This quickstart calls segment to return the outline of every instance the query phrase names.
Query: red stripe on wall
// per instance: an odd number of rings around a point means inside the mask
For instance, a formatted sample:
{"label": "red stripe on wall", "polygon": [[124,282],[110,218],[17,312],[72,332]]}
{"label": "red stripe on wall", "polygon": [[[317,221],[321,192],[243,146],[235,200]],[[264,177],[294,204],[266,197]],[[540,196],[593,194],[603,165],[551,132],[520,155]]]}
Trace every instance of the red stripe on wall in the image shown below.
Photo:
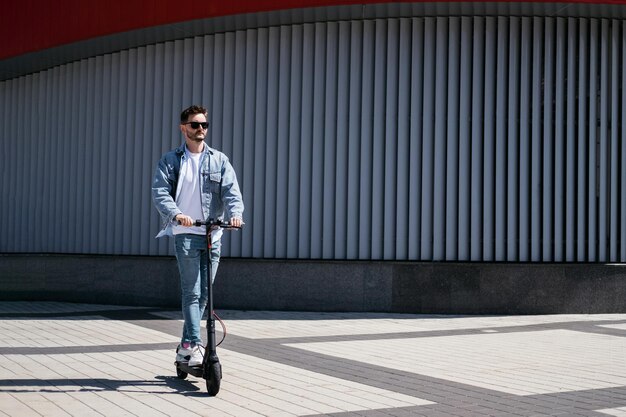
{"label": "red stripe on wall", "polygon": [[[405,3],[409,1],[367,0],[300,0],[225,0],[217,1],[213,0],[176,2],[171,0],[128,0],[122,1],[48,0],[5,0],[1,6],[0,21],[0,60],[57,46],[107,35],[150,27],[199,19],[250,13],[313,7],[361,4],[386,3]],[[574,0],[567,3],[626,4],[626,0]],[[533,0],[533,1],[551,3],[550,1]]]}
{"label": "red stripe on wall", "polygon": [[1,7],[3,11],[0,15],[0,59],[6,58],[74,42],[127,31],[191,20],[249,13],[307,7],[368,3],[368,1],[306,0],[302,1],[286,0],[223,0],[219,1],[209,0],[202,1],[192,0],[179,2],[170,0],[150,0],[100,1],[66,0],[49,1],[39,0],[6,0]]}

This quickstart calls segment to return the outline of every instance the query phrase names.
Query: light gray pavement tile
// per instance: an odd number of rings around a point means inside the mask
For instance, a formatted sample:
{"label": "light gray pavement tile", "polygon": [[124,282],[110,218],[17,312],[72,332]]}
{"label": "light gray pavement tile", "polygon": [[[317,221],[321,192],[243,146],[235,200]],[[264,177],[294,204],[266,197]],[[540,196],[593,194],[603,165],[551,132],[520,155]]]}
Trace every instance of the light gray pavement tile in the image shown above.
{"label": "light gray pavement tile", "polygon": [[26,417],[33,416],[40,416],[41,414],[36,412],[32,407],[26,404],[23,400],[19,399],[11,393],[5,392],[0,392],[0,409],[2,412],[11,416],[22,416]]}
{"label": "light gray pavement tile", "polygon": [[611,324],[599,325],[599,327],[609,328],[611,329],[626,330],[626,323],[620,323],[616,324]]}
{"label": "light gray pavement tile", "polygon": [[53,319],[31,319],[21,320],[17,319],[0,321],[0,347],[15,347],[17,351],[29,347],[93,346],[110,345],[124,345],[150,342],[154,343],[177,342],[179,338],[121,321],[106,320],[103,316],[88,316],[86,317],[60,317]]}
{"label": "light gray pavement tile", "polygon": [[[373,313],[366,314],[342,313],[324,313],[261,312],[252,318],[245,312],[224,311],[221,316],[228,321],[229,333],[252,339],[332,336],[377,335],[391,333],[399,333],[447,331],[470,329],[479,329],[495,331],[491,328],[516,327],[574,322],[586,322],[608,320],[615,321],[626,320],[626,314],[578,315],[514,316],[430,316],[407,314],[390,315]],[[268,320],[272,322],[272,328],[267,327]]]}
{"label": "light gray pavement tile", "polygon": [[605,414],[610,416],[621,417],[626,417],[626,407],[619,407],[621,408],[609,409],[605,409],[597,410],[599,414],[600,413]]}
{"label": "light gray pavement tile", "polygon": [[115,389],[107,389],[97,393],[97,395],[104,399],[116,404],[127,413],[134,416],[166,416],[166,414],[162,413],[151,405],[148,405],[141,401],[137,395],[130,395],[122,391],[122,392]]}
{"label": "light gray pavement tile", "polygon": [[626,362],[622,353],[626,351],[626,338],[561,330],[500,334],[450,336],[446,337],[342,342],[296,343],[286,345],[293,347],[340,358],[354,360],[365,363],[374,363],[387,368],[402,370],[437,378],[504,392],[516,395],[527,395],[622,386],[626,385]]}
{"label": "light gray pavement tile", "polygon": [[19,400],[33,410],[36,414],[43,416],[69,416],[71,415],[64,411],[62,404],[58,404],[54,401],[51,401],[45,397],[42,393],[34,392],[26,392],[19,395]]}
{"label": "light gray pavement tile", "polygon": [[65,393],[61,391],[59,392],[48,392],[42,393],[42,396],[51,403],[58,404],[62,407],[63,411],[72,416],[80,417],[85,416],[102,416],[105,415],[95,410],[87,403],[75,398],[69,393]]}

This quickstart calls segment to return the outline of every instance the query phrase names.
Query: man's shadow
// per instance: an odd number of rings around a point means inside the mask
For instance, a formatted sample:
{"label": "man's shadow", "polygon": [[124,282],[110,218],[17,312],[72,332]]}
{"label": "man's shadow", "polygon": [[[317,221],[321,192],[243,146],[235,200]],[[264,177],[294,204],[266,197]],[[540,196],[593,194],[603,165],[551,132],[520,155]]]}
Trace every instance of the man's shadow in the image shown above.
{"label": "man's shadow", "polygon": [[[10,379],[0,380],[0,392],[17,393],[37,392],[52,393],[113,391],[120,392],[132,392],[156,394],[182,394],[188,396],[197,396],[201,397],[208,396],[202,389],[190,380],[179,378],[175,376],[163,376],[159,375],[153,380],[129,380],[101,378],[68,379]],[[169,387],[173,392],[157,390],[144,390],[145,387]],[[204,383],[204,379],[197,380]]]}

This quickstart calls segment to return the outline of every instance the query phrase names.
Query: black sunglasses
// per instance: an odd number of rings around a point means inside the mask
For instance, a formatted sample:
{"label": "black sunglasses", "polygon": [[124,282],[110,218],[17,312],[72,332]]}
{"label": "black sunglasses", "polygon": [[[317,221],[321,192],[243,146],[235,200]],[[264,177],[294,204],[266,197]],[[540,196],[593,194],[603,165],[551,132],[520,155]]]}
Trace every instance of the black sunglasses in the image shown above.
{"label": "black sunglasses", "polygon": [[208,127],[208,122],[197,122],[193,121],[191,122],[181,123],[184,125],[190,125],[192,129],[197,129],[201,126],[205,131]]}

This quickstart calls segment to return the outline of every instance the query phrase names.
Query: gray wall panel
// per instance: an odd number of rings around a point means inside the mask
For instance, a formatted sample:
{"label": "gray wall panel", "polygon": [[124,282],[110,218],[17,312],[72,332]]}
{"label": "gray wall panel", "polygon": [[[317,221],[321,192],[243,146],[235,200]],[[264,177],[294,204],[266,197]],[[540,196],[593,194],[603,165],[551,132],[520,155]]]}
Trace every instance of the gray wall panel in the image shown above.
{"label": "gray wall panel", "polygon": [[[587,194],[588,190],[587,179],[589,174],[587,161],[589,157],[588,146],[588,142],[593,142],[595,137],[595,132],[589,132],[590,126],[588,117],[595,113],[595,106],[590,104],[587,100],[578,100],[578,138],[577,151],[578,155],[577,178],[577,260],[582,261],[586,260],[587,243],[586,239],[587,235]],[[581,42],[579,44],[579,74],[585,75],[578,77],[578,90],[580,94],[584,95],[588,94],[589,75],[590,71],[597,71],[594,60],[590,60],[590,50],[587,40],[588,36],[588,29],[587,25],[581,25],[579,30]],[[595,52],[595,48],[591,47],[591,51]]]}
{"label": "gray wall panel", "polygon": [[482,239],[483,217],[482,213],[483,177],[482,169],[484,160],[483,153],[484,111],[485,73],[485,67],[493,64],[493,57],[487,56],[485,51],[486,25],[485,19],[476,17],[474,24],[473,86],[472,95],[472,105],[471,170],[471,211],[470,242],[470,261],[482,261]]}
{"label": "gray wall panel", "polygon": [[359,221],[359,254],[358,259],[371,259],[371,224],[373,220],[372,216],[371,201],[373,195],[380,199],[380,190],[373,190],[372,147],[372,135],[374,112],[374,96],[373,81],[374,77],[375,23],[371,21],[364,21],[363,26],[362,66],[361,109],[360,162],[359,199],[358,213]]}
{"label": "gray wall panel", "polygon": [[[555,129],[555,112],[553,106],[543,106],[543,154],[542,201],[543,206],[542,215],[542,255],[541,260],[548,262],[552,260],[554,251],[553,242],[554,219],[553,212],[555,202],[554,189],[554,179],[555,175],[554,164]],[[557,49],[555,39],[556,28],[555,19],[546,19],[545,24],[544,57],[544,70],[545,84],[553,87],[544,90],[544,101],[548,103],[555,103],[556,92],[555,84],[557,63],[555,58]]]}
{"label": "gray wall panel", "polygon": [[610,81],[611,85],[610,104],[610,148],[609,152],[610,158],[610,187],[609,191],[610,199],[610,213],[609,226],[613,232],[610,235],[610,246],[609,261],[614,262],[618,262],[618,250],[620,219],[620,214],[619,199],[620,201],[619,186],[620,180],[619,173],[620,169],[619,148],[620,141],[618,124],[619,116],[619,84],[620,79],[619,48],[619,39],[621,26],[621,22],[610,27],[610,52],[611,58]]}
{"label": "gray wall panel", "polygon": [[[384,239],[387,233],[394,233],[393,227],[386,228],[384,223],[386,219],[384,210],[386,194],[385,185],[385,146],[386,142],[385,127],[387,117],[386,110],[387,74],[387,41],[388,33],[386,20],[379,19],[375,21],[374,57],[374,70],[372,82],[373,86],[372,152],[372,157],[369,166],[372,173],[372,195],[369,203],[371,207],[371,217],[361,226],[370,237],[370,256],[375,259],[383,259],[385,243],[389,243]],[[390,70],[394,68],[393,64]]]}
{"label": "gray wall panel", "polygon": [[[279,136],[281,135],[279,123],[279,104],[281,77],[281,73],[275,70],[274,66],[268,66],[268,76],[267,112],[266,143],[267,149],[265,155],[265,181],[264,185],[265,193],[263,197],[265,202],[264,214],[264,230],[271,231],[278,231],[278,223],[283,223],[283,218],[278,216],[278,207],[284,207],[279,201],[277,182],[278,172],[278,161],[283,159],[278,158],[279,152]],[[268,63],[278,63],[281,57],[280,50],[280,40],[281,32],[279,27],[269,29]],[[263,257],[272,258],[276,256],[276,236],[271,233],[264,233],[261,237],[263,241]]]}
{"label": "gray wall panel", "polygon": [[565,147],[564,151],[565,159],[565,216],[560,220],[564,222],[565,227],[564,240],[561,244],[564,244],[564,261],[571,262],[575,261],[576,227],[576,211],[575,188],[576,171],[575,160],[576,138],[576,95],[585,95],[587,93],[577,90],[578,62],[576,55],[578,48],[578,36],[583,37],[584,32],[579,31],[578,24],[576,19],[570,18],[568,24],[567,92],[566,97],[567,100],[566,129]]}
{"label": "gray wall panel", "polygon": [[288,201],[290,197],[289,190],[289,160],[290,150],[289,146],[290,90],[291,75],[290,67],[291,31],[289,27],[281,27],[279,43],[280,56],[278,62],[279,67],[277,72],[280,78],[278,97],[278,108],[276,116],[278,120],[277,145],[276,170],[276,211],[270,214],[276,217],[276,230],[273,236],[269,233],[265,235],[272,240],[275,248],[274,257],[278,254],[287,255],[288,251]]}
{"label": "gray wall panel", "polygon": [[[600,103],[599,158],[599,188],[598,192],[599,196],[598,213],[598,259],[604,260],[608,260],[609,226],[608,222],[609,208],[609,158],[608,154],[609,142],[609,117],[611,112],[609,107],[610,93],[609,88],[611,87],[609,77],[610,61],[608,40],[608,20],[602,20],[600,27],[598,31],[592,30],[591,41],[594,44],[600,43],[600,88],[599,97]],[[594,18],[593,23],[598,22]]]}
{"label": "gray wall panel", "polygon": [[537,18],[533,18],[533,48],[532,71],[532,88],[531,98],[532,102],[531,115],[531,126],[528,127],[531,131],[532,140],[531,145],[530,191],[531,195],[530,209],[531,217],[530,232],[531,230],[530,245],[530,260],[534,262],[541,262],[541,245],[542,185],[541,181],[542,175],[542,146],[544,138],[542,135],[543,131],[542,118],[542,87],[545,76],[543,72],[543,64],[545,60],[543,53],[544,38],[543,27],[543,19]]}
{"label": "gray wall panel", "polygon": [[432,191],[433,228],[432,233],[432,259],[438,261],[445,260],[446,214],[446,143],[447,129],[448,77],[449,23],[449,18],[438,17],[435,22],[436,26],[435,58],[434,97],[434,129],[432,137],[434,152],[433,156],[434,164],[431,181]]}
{"label": "gray wall panel", "polygon": [[[597,258],[597,217],[598,213],[597,208],[597,146],[597,121],[599,108],[597,99],[589,100],[589,111],[588,120],[593,120],[595,123],[588,123],[587,144],[587,150],[588,154],[586,168],[588,173],[587,184],[588,190],[587,194],[588,200],[588,216],[585,225],[587,232],[587,244],[588,248],[587,259],[594,262]],[[590,44],[589,66],[589,73],[595,75],[589,77],[589,91],[597,92],[598,86],[598,45],[594,42]],[[595,20],[590,22],[592,31],[597,33],[597,23]],[[584,171],[585,167],[581,166],[580,169]]]}
{"label": "gray wall panel", "polygon": [[519,258],[519,210],[517,209],[520,205],[519,180],[518,176],[520,159],[519,155],[520,149],[520,124],[518,115],[520,111],[520,50],[521,46],[520,33],[521,28],[520,19],[511,17],[508,34],[509,38],[508,49],[508,77],[507,81],[508,93],[507,135],[506,146],[507,151],[506,162],[507,170],[506,175],[507,185],[506,190],[508,210],[506,214],[507,222],[507,235],[506,239],[507,245],[506,259],[514,260]]}
{"label": "gray wall panel", "polygon": [[[266,187],[266,177],[267,156],[272,150],[271,143],[275,138],[275,134],[270,137],[267,130],[268,110],[268,85],[270,68],[268,62],[269,44],[268,46],[269,33],[268,29],[259,29],[256,50],[256,86],[254,106],[254,137],[250,145],[254,151],[251,158],[250,165],[254,180],[253,189],[253,201],[256,208],[252,212],[252,226],[254,237],[252,255],[258,257],[264,257],[265,215],[270,209],[267,204],[268,191]],[[264,137],[266,140],[257,140]]]}
{"label": "gray wall panel", "polygon": [[459,193],[458,216],[458,247],[457,260],[469,261],[470,255],[471,193],[471,159],[472,153],[471,149],[472,107],[472,71],[474,50],[473,49],[473,18],[463,17],[461,25],[461,42],[459,108],[459,148],[458,152],[459,162],[459,170],[458,189]]}
{"label": "gray wall panel", "polygon": [[[325,187],[325,212],[324,219],[333,219],[323,223],[324,231],[324,242],[334,241],[334,252],[327,250],[324,255],[325,258],[334,259],[346,259],[348,255],[347,249],[348,241],[359,241],[348,234],[348,223],[349,219],[348,208],[349,189],[348,180],[352,172],[349,157],[351,153],[349,141],[349,131],[351,107],[350,85],[351,67],[351,26],[349,22],[341,22],[338,29],[339,33],[338,46],[330,56],[336,60],[337,74],[336,86],[337,90],[337,115],[327,112],[327,120],[331,120],[330,126],[336,128],[336,145],[328,142],[327,147],[332,150],[335,145],[336,159],[328,161],[329,166],[325,172],[325,179],[331,183],[335,180],[335,187]],[[342,197],[336,199],[334,210],[330,202],[334,201],[336,195]]]}
{"label": "gray wall panel", "polygon": [[410,217],[414,215],[410,208],[410,172],[412,161],[410,153],[410,147],[411,135],[410,131],[411,123],[411,75],[412,58],[411,54],[412,32],[412,23],[410,19],[401,19],[399,28],[398,59],[398,79],[396,87],[397,91],[397,110],[398,114],[397,139],[397,146],[395,150],[396,170],[394,178],[398,179],[395,184],[390,185],[395,188],[396,196],[396,211],[386,226],[395,228],[397,244],[395,246],[394,259],[407,259],[409,255],[409,242],[414,236],[410,231]]}
{"label": "gray wall panel", "polygon": [[458,260],[458,230],[459,184],[459,136],[460,76],[462,72],[460,67],[461,51],[461,20],[457,18],[451,18],[449,28],[450,35],[448,40],[447,105],[446,156],[445,166],[446,170],[445,197],[445,260]]}
{"label": "gray wall panel", "polygon": [[495,241],[494,236],[495,226],[494,222],[495,206],[494,196],[495,176],[495,136],[497,84],[498,86],[497,71],[498,56],[506,52],[497,49],[497,18],[486,18],[485,56],[487,61],[485,67],[484,113],[483,148],[483,179],[482,194],[483,200],[482,211],[483,215],[482,228],[482,261],[495,261],[494,252]]}
{"label": "gray wall panel", "polygon": [[385,219],[384,223],[373,221],[374,228],[382,228],[383,240],[383,259],[396,259],[396,245],[398,237],[397,230],[397,207],[400,202],[398,198],[397,185],[405,175],[406,171],[398,175],[397,167],[398,155],[398,125],[399,69],[400,22],[392,19],[387,26],[387,33],[386,58],[382,60],[388,66],[385,77],[385,89],[386,93],[384,98],[385,104],[384,132],[382,136],[384,140],[384,168],[381,172],[384,179],[383,211],[380,217],[373,217]]}
{"label": "gray wall panel", "polygon": [[[626,119],[626,88],[621,88],[621,111],[620,124],[621,128],[619,131],[621,147],[620,162],[619,167],[620,189],[619,194],[621,198],[619,222],[620,224],[620,248],[618,261],[623,262],[626,258],[626,219],[623,217],[626,210],[626,145],[624,141],[626,137],[626,123],[622,122]],[[618,38],[621,42],[621,68],[626,68],[626,30],[623,22],[621,22],[621,37]],[[614,123],[615,131],[618,131],[618,124]],[[624,81],[622,79],[622,87]]]}
{"label": "gray wall panel", "polygon": [[556,53],[555,98],[555,144],[554,195],[555,201],[553,214],[554,222],[554,261],[559,262],[564,261],[564,247],[563,243],[564,235],[564,220],[563,211],[565,206],[565,202],[563,190],[565,182],[565,172],[564,168],[565,164],[565,138],[567,127],[565,122],[566,112],[566,94],[567,48],[568,32],[567,21],[564,19],[557,19]]}
{"label": "gray wall panel", "polygon": [[506,259],[506,175],[506,163],[508,134],[507,127],[507,120],[509,93],[509,44],[509,28],[504,19],[498,18],[498,44],[496,96],[495,129],[495,143],[491,151],[492,155],[486,163],[490,165],[490,169],[493,175],[490,179],[489,187],[493,193],[493,202],[488,203],[493,216],[491,224],[495,248],[490,244],[488,253],[495,249],[489,260],[502,261]]}
{"label": "gray wall panel", "polygon": [[350,39],[349,73],[349,97],[348,135],[347,188],[347,200],[346,211],[352,214],[347,217],[346,240],[346,258],[353,260],[359,257],[361,239],[359,214],[360,202],[361,154],[362,145],[361,130],[362,75],[365,71],[362,65],[363,53],[363,33],[364,27],[362,22],[353,22],[350,29]]}
{"label": "gray wall panel", "polygon": [[421,242],[420,259],[433,259],[433,227],[434,217],[433,213],[434,195],[433,177],[434,173],[434,128],[436,61],[436,26],[434,18],[425,18],[424,51],[424,76],[423,99],[422,148],[421,223]]}
{"label": "gray wall panel", "polygon": [[423,81],[424,67],[423,63],[424,57],[424,19],[419,19],[412,20],[411,47],[411,78],[410,91],[411,95],[410,102],[410,138],[408,156],[410,161],[408,175],[409,187],[408,191],[409,199],[409,212],[407,221],[408,227],[408,259],[419,259],[421,251],[422,215],[421,199],[422,195],[422,138],[421,134],[423,127],[424,104],[422,98],[425,87]]}
{"label": "gray wall panel", "polygon": [[191,103],[203,103],[210,111],[209,143],[228,154],[237,170],[244,195],[247,225],[242,233],[229,234],[222,253],[227,256],[256,258],[544,262],[626,262],[626,153],[624,125],[626,37],[622,21],[609,19],[520,17],[415,17],[275,26],[207,35],[155,44],[89,58],[0,83],[1,150],[11,157],[3,164],[1,185],[5,214],[0,220],[0,252],[26,252],[149,255],[173,254],[170,241],[153,239],[161,224],[150,200],[150,183],[157,158],[182,142],[177,121],[180,110]]}
{"label": "gray wall panel", "polygon": [[519,238],[518,261],[526,262],[531,260],[529,251],[530,247],[530,205],[532,197],[530,185],[531,159],[530,151],[532,130],[531,115],[531,91],[532,61],[532,27],[530,18],[521,18],[520,39],[521,43],[520,54],[520,82],[519,133],[519,159],[517,172],[513,173],[519,183],[519,193],[518,208],[511,207],[511,210],[518,210],[518,234]]}

